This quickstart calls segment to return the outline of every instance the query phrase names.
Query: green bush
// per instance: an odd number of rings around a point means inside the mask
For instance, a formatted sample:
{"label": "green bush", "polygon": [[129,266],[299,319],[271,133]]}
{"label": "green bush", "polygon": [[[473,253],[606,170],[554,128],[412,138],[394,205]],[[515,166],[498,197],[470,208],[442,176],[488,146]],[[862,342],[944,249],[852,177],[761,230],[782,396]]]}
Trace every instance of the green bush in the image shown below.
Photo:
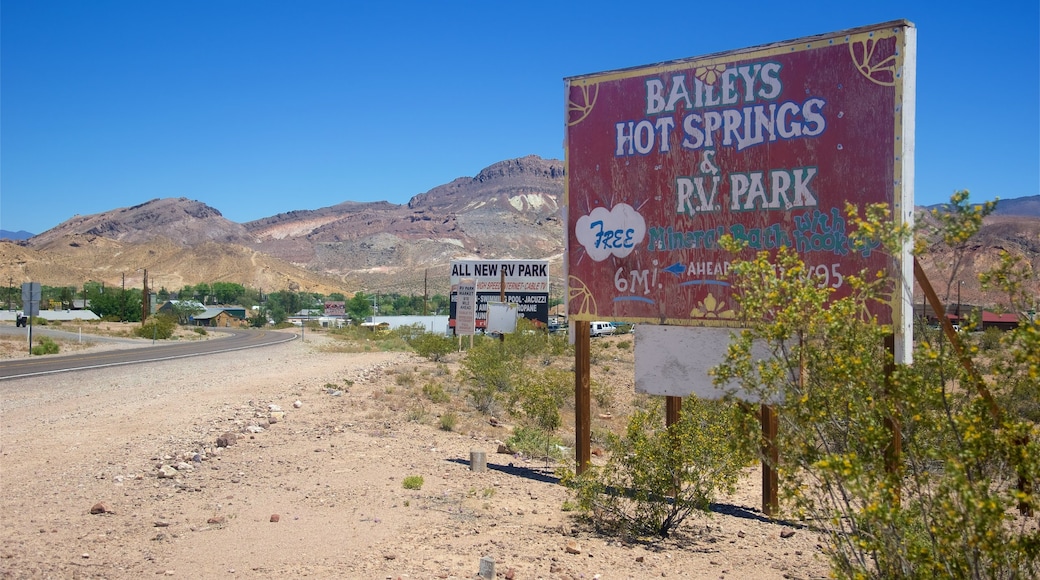
{"label": "green bush", "polygon": [[[811,522],[827,540],[825,548],[834,576],[846,578],[1022,578],[1040,576],[1040,534],[1033,519],[1019,514],[1019,507],[1040,508],[1031,485],[1040,480],[1040,430],[1027,407],[1014,407],[1012,401],[1036,401],[1040,392],[1040,324],[1024,325],[1000,338],[1001,346],[980,359],[971,344],[962,359],[942,334],[924,332],[909,363],[885,372],[894,360],[883,344],[889,329],[875,323],[866,307],[887,305],[894,283],[869,273],[845,276],[852,294],[836,301],[803,274],[805,267],[794,253],[782,249],[774,255],[761,253],[751,260],[734,262],[730,272],[747,327],[730,346],[725,363],[713,370],[718,385],[736,381],[756,399],[776,401],[780,427],[778,438],[784,508]],[[966,192],[958,192],[941,216],[939,236],[960,253],[991,205],[968,207]],[[850,248],[861,231],[881,234],[876,240],[892,254],[902,233],[886,224],[886,208],[872,205],[864,220],[850,210]],[[758,421],[754,419],[745,431],[748,449],[758,449]],[[992,279],[1013,291],[1012,277],[999,274]],[[903,437],[898,455],[892,444],[895,425]],[[766,345],[774,355],[762,360],[755,345]],[[732,242],[724,239],[719,244],[734,250]]]}
{"label": "green bush", "polygon": [[158,315],[150,317],[139,327],[134,330],[134,334],[139,337],[151,339],[168,339],[172,337],[176,328],[176,319],[165,315]]}
{"label": "green bush", "polygon": [[739,449],[733,436],[739,426],[736,408],[719,402],[703,401],[690,397],[683,400],[679,422],[666,428],[659,404],[633,414],[623,435],[609,433],[606,445],[609,458],[605,466],[589,466],[580,477],[566,471],[563,480],[574,496],[578,506],[599,530],[624,535],[668,537],[692,513],[708,510],[717,493],[724,491],[731,492],[742,469],[750,464],[752,455]]}
{"label": "green bush", "polygon": [[427,333],[423,332],[412,337],[409,341],[409,343],[418,355],[435,362],[442,360],[446,356],[456,350],[456,341],[452,338],[448,336],[432,333]]}
{"label": "green bush", "polygon": [[518,426],[513,432],[506,442],[507,447],[514,452],[533,459],[558,460],[564,459],[562,450],[563,446],[562,440],[548,432],[533,426]]}
{"label": "green bush", "polygon": [[442,385],[438,383],[428,383],[423,386],[422,391],[424,395],[433,403],[447,403],[451,398]]}
{"label": "green bush", "polygon": [[404,478],[402,484],[405,489],[414,490],[420,490],[424,483],[424,480],[422,476],[416,475],[409,475]]}
{"label": "green bush", "polygon": [[454,412],[449,411],[442,414],[439,420],[439,427],[442,431],[452,432],[457,424],[458,418]]}
{"label": "green bush", "polygon": [[43,335],[39,340],[37,345],[32,347],[30,351],[32,355],[37,355],[58,354],[60,349],[59,345],[49,337]]}

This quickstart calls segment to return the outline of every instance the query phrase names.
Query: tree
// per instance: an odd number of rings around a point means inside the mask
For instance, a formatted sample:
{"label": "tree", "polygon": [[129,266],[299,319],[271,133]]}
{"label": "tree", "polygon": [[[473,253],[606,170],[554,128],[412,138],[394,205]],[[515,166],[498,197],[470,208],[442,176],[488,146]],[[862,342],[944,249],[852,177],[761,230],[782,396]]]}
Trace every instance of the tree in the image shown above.
{"label": "tree", "polygon": [[245,289],[241,284],[228,282],[214,282],[211,286],[211,291],[218,304],[234,304],[239,302],[240,298],[245,295]]}
{"label": "tree", "polygon": [[348,301],[345,306],[348,313],[352,319],[356,321],[363,320],[372,315],[372,302],[371,297],[359,291],[355,293],[353,297]]}

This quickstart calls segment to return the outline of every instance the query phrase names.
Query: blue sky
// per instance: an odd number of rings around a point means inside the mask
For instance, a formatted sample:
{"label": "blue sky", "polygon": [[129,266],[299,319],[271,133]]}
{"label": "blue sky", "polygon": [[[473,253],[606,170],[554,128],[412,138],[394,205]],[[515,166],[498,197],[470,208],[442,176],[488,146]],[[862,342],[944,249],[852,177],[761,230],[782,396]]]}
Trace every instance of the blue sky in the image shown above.
{"label": "blue sky", "polygon": [[673,3],[617,2],[388,2],[223,0],[219,1],[53,0],[44,2],[3,2],[0,16],[0,229],[40,233],[78,214],[91,214],[165,197],[197,198],[236,222],[349,201],[387,200],[396,203],[500,161],[530,154],[563,159],[564,77],[672,60],[900,19],[911,20],[918,29],[916,159],[916,204],[945,202],[955,189],[970,189],[973,201],[1040,194],[1040,39],[1040,12],[1036,0],[1016,0],[995,6],[953,1]]}

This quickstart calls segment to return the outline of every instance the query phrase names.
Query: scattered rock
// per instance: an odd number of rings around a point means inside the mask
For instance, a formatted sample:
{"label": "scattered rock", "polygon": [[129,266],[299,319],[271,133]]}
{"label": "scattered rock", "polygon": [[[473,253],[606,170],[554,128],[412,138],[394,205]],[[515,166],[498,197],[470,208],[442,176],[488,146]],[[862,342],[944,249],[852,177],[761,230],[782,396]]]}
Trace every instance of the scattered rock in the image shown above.
{"label": "scattered rock", "polygon": [[278,514],[272,514],[270,517],[269,521],[273,523],[276,523],[280,521],[280,515]]}
{"label": "scattered rock", "polygon": [[167,527],[171,524],[169,522],[161,520],[157,521],[156,520],[153,524],[154,527]]}
{"label": "scattered rock", "polygon": [[389,560],[395,560],[397,557],[397,555],[393,553],[388,553],[383,555],[384,559]]}
{"label": "scattered rock", "polygon": [[302,407],[304,405],[303,404],[300,400],[296,400],[293,404],[293,407],[298,409]]}
{"label": "scattered rock", "polygon": [[207,524],[223,524],[226,520],[226,516],[215,516],[211,517],[207,520]]}
{"label": "scattered rock", "polygon": [[565,549],[566,553],[571,554],[577,555],[582,553],[581,546],[574,540],[568,540],[566,544]]}
{"label": "scattered rock", "polygon": [[275,404],[271,404],[269,405],[268,406],[268,410],[272,412],[278,412],[282,411],[281,407],[279,405]]}
{"label": "scattered rock", "polygon": [[92,506],[89,513],[92,514],[99,514],[112,513],[110,509],[102,502],[98,502]]}
{"label": "scattered rock", "polygon": [[796,532],[793,530],[784,530],[780,532],[780,537],[785,539],[790,538],[794,536]]}
{"label": "scattered rock", "polygon": [[270,412],[270,418],[275,419],[277,420],[275,422],[283,420],[285,417],[285,412],[281,411]]}
{"label": "scattered rock", "polygon": [[236,433],[228,432],[218,437],[216,443],[218,448],[229,447],[237,442],[238,437]]}
{"label": "scattered rock", "polygon": [[643,556],[638,556],[635,558],[635,562],[639,563],[643,563],[645,561],[645,557]]}
{"label": "scattered rock", "polygon": [[180,473],[174,467],[167,464],[163,464],[159,469],[158,478],[163,479],[172,479],[177,477]]}

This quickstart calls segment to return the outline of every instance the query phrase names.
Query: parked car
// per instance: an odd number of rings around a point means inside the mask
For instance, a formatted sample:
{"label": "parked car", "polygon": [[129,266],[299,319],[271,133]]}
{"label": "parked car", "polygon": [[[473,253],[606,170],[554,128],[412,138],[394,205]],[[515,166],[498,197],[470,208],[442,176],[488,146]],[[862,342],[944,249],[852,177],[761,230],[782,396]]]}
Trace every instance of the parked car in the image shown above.
{"label": "parked car", "polygon": [[594,321],[590,323],[590,336],[594,337],[601,336],[611,335],[615,333],[615,328],[611,322],[603,321]]}

